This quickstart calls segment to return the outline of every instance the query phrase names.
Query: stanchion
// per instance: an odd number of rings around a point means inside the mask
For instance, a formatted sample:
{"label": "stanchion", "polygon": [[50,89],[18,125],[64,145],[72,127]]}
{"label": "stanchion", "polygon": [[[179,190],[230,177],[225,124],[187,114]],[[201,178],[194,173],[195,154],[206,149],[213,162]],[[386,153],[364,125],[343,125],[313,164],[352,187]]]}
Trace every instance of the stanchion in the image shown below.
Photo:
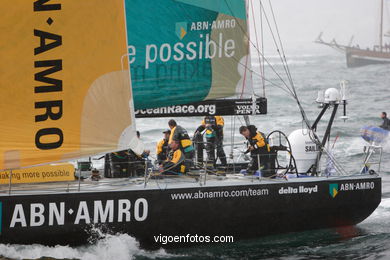
{"label": "stanchion", "polygon": [[147,162],[148,162],[145,158],[145,166],[144,181],[144,189],[146,187],[147,183],[147,177],[148,173]]}
{"label": "stanchion", "polygon": [[260,162],[260,156],[261,155],[257,154],[257,159],[258,167],[259,177],[259,181],[261,181],[261,177]]}

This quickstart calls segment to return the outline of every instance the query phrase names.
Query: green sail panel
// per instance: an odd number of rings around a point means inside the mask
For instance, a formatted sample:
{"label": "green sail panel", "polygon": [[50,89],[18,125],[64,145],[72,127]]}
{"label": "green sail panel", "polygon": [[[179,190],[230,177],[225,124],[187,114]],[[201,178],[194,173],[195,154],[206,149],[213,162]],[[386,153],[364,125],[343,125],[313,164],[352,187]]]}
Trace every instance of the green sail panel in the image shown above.
{"label": "green sail panel", "polygon": [[184,104],[206,100],[234,96],[242,84],[245,71],[242,64],[246,64],[248,52],[246,11],[244,0],[137,0],[126,0],[126,16],[129,60],[130,66],[135,109],[142,109]]}
{"label": "green sail panel", "polygon": [[219,1],[201,0],[193,1],[195,0],[175,0],[178,2],[184,3],[195,6],[210,10],[217,12],[221,14],[224,14],[245,20],[246,16],[245,3],[243,3],[243,0],[233,0],[227,1],[223,0]]}

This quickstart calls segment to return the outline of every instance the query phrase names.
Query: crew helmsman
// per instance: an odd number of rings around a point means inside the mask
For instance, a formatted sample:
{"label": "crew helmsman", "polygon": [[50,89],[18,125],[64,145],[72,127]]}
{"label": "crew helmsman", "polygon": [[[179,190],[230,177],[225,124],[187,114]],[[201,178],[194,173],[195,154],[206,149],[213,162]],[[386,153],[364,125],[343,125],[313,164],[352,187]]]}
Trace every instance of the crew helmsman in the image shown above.
{"label": "crew helmsman", "polygon": [[178,175],[185,174],[186,170],[187,170],[185,162],[185,158],[184,154],[180,148],[180,142],[176,140],[173,140],[170,145],[171,150],[169,151],[167,160],[163,162],[163,174],[171,174]]}
{"label": "crew helmsman", "polygon": [[178,141],[180,146],[180,147],[184,153],[185,159],[186,157],[186,162],[185,162],[187,169],[191,166],[194,153],[194,149],[192,145],[192,142],[187,132],[184,128],[177,124],[175,120],[171,119],[168,123],[170,130],[171,128],[171,133],[170,135],[168,144],[171,145],[173,141]]}
{"label": "crew helmsman", "polygon": [[258,158],[260,158],[260,167],[262,167],[264,171],[270,170],[270,147],[267,141],[265,135],[258,131],[256,127],[252,125],[249,126],[242,126],[239,128],[240,134],[246,138],[248,142],[248,149],[245,153],[251,152],[251,161],[248,165],[247,172],[249,174],[254,174],[255,171],[259,169],[259,165]]}
{"label": "crew helmsman", "polygon": [[158,142],[156,151],[158,164],[160,164],[167,159],[169,148],[168,144],[169,138],[171,131],[168,129],[163,132],[164,136],[164,138]]}
{"label": "crew helmsman", "polygon": [[[194,136],[198,135],[205,130],[206,142],[206,149],[209,160],[215,165],[216,161],[215,152],[215,147],[217,152],[217,157],[220,159],[222,166],[226,166],[227,162],[225,153],[223,149],[223,134],[224,120],[222,116],[206,116],[202,121],[200,125],[195,132]],[[198,155],[202,162],[203,153]]]}

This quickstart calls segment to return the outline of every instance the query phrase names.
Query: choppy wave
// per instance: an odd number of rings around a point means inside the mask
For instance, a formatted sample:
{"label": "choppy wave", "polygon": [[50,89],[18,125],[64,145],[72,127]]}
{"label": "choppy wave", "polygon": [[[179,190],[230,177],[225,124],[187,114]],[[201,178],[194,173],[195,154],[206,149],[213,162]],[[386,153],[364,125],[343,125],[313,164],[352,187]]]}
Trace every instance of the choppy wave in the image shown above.
{"label": "choppy wave", "polygon": [[140,248],[138,242],[132,237],[126,234],[118,234],[116,235],[105,235],[104,239],[98,240],[95,244],[78,247],[60,246],[51,247],[40,245],[10,245],[0,244],[0,256],[1,256],[13,259],[37,259],[45,257],[48,257],[56,259],[70,259],[93,260],[129,260],[141,257],[153,259],[156,258],[166,258],[172,256],[164,250],[152,251],[147,251]]}

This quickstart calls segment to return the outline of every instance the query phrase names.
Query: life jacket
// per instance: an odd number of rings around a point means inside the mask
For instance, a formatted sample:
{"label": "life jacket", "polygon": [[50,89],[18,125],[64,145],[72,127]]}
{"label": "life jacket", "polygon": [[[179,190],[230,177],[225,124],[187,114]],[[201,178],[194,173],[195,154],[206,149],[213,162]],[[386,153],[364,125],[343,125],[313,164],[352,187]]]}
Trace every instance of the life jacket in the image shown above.
{"label": "life jacket", "polygon": [[[268,140],[265,135],[265,134],[259,131],[254,131],[256,132],[251,132],[250,138],[248,138],[249,145],[253,146],[256,149],[251,152],[253,154],[267,154],[271,152],[270,146]],[[254,125],[252,128],[252,131],[256,129],[257,129]]]}
{"label": "life jacket", "polygon": [[157,155],[159,160],[165,160],[167,158],[168,154],[169,147],[168,144],[168,140],[166,140],[165,138],[161,140],[160,141],[157,145],[156,152]]}
{"label": "life jacket", "polygon": [[186,172],[185,159],[184,153],[180,150],[182,149],[178,149],[174,151],[172,149],[168,154],[168,156],[167,161],[164,166],[164,169],[169,169],[167,170],[180,173],[184,173]]}
{"label": "life jacket", "polygon": [[194,149],[192,145],[192,142],[187,132],[184,128],[180,126],[177,126],[172,129],[171,128],[171,133],[169,139],[169,144],[173,141],[171,140],[176,140],[180,141],[180,145],[182,149],[183,149],[185,153],[190,152]]}

